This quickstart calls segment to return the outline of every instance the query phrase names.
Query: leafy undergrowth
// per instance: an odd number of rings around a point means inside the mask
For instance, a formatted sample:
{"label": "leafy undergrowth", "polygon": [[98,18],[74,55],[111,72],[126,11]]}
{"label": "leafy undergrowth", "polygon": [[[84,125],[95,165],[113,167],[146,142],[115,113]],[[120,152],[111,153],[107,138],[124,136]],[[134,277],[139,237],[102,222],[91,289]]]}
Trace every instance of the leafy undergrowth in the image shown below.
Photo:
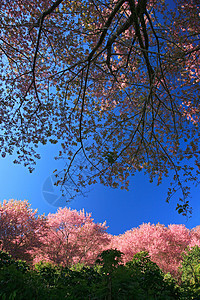
{"label": "leafy undergrowth", "polygon": [[4,300],[37,299],[45,300],[46,299],[77,299],[115,300],[132,299],[140,300],[143,299],[158,299],[162,300],[175,299],[200,299],[200,248],[196,246],[186,252],[183,256],[182,266],[179,270],[180,279],[178,280],[172,277],[170,273],[164,274],[162,270],[158,267],[156,263],[152,262],[148,252],[143,251],[135,254],[132,260],[124,264],[122,259],[123,253],[116,249],[112,249],[106,250],[101,253],[93,266],[87,266],[83,264],[76,264],[70,267],[70,268],[42,261],[34,265],[30,265],[23,261],[14,259],[7,253],[0,251],[0,298]]}

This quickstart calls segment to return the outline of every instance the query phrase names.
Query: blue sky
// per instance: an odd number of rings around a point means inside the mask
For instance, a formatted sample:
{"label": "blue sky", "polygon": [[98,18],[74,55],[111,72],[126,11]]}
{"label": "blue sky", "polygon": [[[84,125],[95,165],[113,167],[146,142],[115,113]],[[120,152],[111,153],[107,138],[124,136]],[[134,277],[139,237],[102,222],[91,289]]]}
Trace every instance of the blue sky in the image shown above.
{"label": "blue sky", "polygon": [[[163,183],[159,186],[154,183],[148,183],[148,177],[138,172],[130,181],[130,188],[129,192],[116,189],[107,188],[99,184],[92,186],[89,191],[87,197],[79,197],[68,204],[61,200],[62,207],[66,205],[74,209],[80,210],[84,208],[86,212],[91,212],[95,222],[103,222],[106,220],[109,227],[108,232],[116,235],[120,234],[134,227],[138,227],[140,224],[149,222],[154,224],[159,223],[167,225],[172,223],[181,224],[185,224],[187,228],[192,228],[200,224],[200,209],[199,192],[200,186],[192,189],[191,197],[190,201],[193,208],[193,212],[192,217],[188,220],[184,217],[178,214],[175,210],[178,194],[173,198],[169,204],[165,202],[166,193],[170,182],[170,178],[164,179]],[[43,194],[43,191],[49,189],[47,184],[52,175],[55,168],[62,167],[62,162],[55,161],[54,157],[57,153],[59,146],[55,145],[48,145],[39,147],[39,153],[41,153],[41,159],[37,161],[36,169],[31,175],[26,168],[20,165],[15,165],[11,162],[15,157],[9,156],[0,159],[0,200],[16,199],[21,200],[27,199],[33,208],[38,208],[39,214],[46,213],[55,213],[58,207],[49,203],[52,195],[58,199],[60,196],[59,190],[55,190],[48,195],[48,191]]]}

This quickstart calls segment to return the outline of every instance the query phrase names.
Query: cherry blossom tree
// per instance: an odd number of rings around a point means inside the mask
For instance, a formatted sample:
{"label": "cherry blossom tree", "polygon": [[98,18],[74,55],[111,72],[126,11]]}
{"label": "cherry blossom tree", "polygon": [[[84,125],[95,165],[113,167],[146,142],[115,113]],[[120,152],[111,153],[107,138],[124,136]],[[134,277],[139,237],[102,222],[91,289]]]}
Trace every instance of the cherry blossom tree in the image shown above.
{"label": "cherry blossom tree", "polygon": [[170,272],[174,277],[178,276],[178,269],[182,260],[182,256],[183,252],[187,250],[187,247],[191,248],[196,245],[199,246],[200,244],[200,236],[197,236],[194,230],[189,230],[183,225],[179,225],[173,224],[166,227],[158,223],[157,225],[152,225],[149,223],[147,224],[143,224],[139,227],[128,231],[123,234],[118,236],[114,236],[111,245],[113,248],[115,247],[124,253],[124,261],[126,262],[132,259],[133,255],[141,251],[148,251],[151,258],[165,273]]}
{"label": "cherry blossom tree", "polygon": [[131,261],[134,255],[142,251],[147,251],[153,261],[161,268],[164,273],[170,272],[175,277],[180,278],[179,266],[180,267],[185,253],[197,246],[200,248],[200,227],[198,226],[190,230],[183,225],[172,224],[167,227],[158,223],[156,225],[148,223],[127,231],[123,234],[116,236],[107,233],[106,223],[101,224],[95,223],[90,214],[80,211],[73,210],[67,207],[58,209],[56,213],[50,214],[46,217],[38,214],[36,210],[31,209],[28,201],[11,200],[0,203],[0,249],[9,252],[13,257],[35,263],[42,260],[65,266],[71,266],[77,263],[82,263],[86,265],[93,265],[100,254],[104,251],[109,253],[110,249],[115,249],[122,252],[123,263]]}
{"label": "cherry blossom tree", "polygon": [[199,153],[199,59],[200,55],[199,36],[200,5],[196,0],[177,0],[171,11],[167,1],[147,0],[72,1],[58,0],[7,1],[3,0],[0,5],[1,10],[0,21],[1,26],[0,47],[1,113],[1,151],[3,158],[7,153],[12,154],[16,148],[18,158],[13,163],[24,163],[32,171],[39,155],[36,150],[38,144],[56,143],[61,139],[61,148],[57,158],[67,159],[61,177],[57,171],[58,182],[66,193],[71,197],[80,192],[86,185],[98,182],[115,188],[119,187],[127,189],[129,184],[128,177],[143,169],[150,177],[150,181],[157,179],[159,184],[164,176],[168,176],[169,170],[174,173],[167,200],[179,189],[183,192],[177,207],[178,212],[185,214],[189,211],[189,204],[186,200],[189,192],[188,181],[198,182],[200,164]]}
{"label": "cherry blossom tree", "polygon": [[8,201],[3,201],[2,205],[0,202],[0,234],[1,250],[8,252],[15,258],[31,261],[33,258],[34,254],[37,250],[42,245],[41,238],[44,233],[45,235],[46,226],[46,222],[45,217],[37,214],[37,210],[30,209],[30,205],[27,200],[22,201],[16,200],[10,200]]}
{"label": "cherry blossom tree", "polygon": [[61,265],[70,266],[75,263],[85,263],[90,265],[95,262],[96,259],[99,254],[110,242],[110,235],[106,231],[107,228],[105,223],[99,224],[94,223],[91,214],[85,214],[84,211],[78,211],[67,208],[60,209],[54,214],[49,214],[47,218],[48,222],[48,232],[43,237],[43,245],[38,252],[35,261],[41,260],[41,259],[50,261]]}

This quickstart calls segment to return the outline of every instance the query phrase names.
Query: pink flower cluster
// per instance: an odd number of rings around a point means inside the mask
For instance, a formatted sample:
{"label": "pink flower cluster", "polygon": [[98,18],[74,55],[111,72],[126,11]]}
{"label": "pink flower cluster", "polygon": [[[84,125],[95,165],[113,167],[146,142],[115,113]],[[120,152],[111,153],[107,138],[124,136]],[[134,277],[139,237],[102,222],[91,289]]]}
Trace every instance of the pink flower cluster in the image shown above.
{"label": "pink flower cluster", "polygon": [[170,272],[173,276],[177,276],[183,253],[188,247],[190,248],[196,245],[200,246],[200,226],[190,230],[183,225],[172,224],[167,227],[158,223],[156,225],[148,223],[127,231],[123,234],[116,236],[106,233],[106,223],[100,224],[95,223],[89,214],[82,211],[71,210],[70,208],[61,208],[54,214],[49,214],[47,217],[38,215],[36,210],[32,210],[27,201],[9,200],[0,204],[0,232],[1,250],[7,251],[16,258],[24,259],[30,262],[37,262],[41,260],[45,260],[58,264],[69,266],[75,263],[84,263],[90,265],[94,263],[97,257],[103,250],[115,248],[123,252],[124,263],[131,260],[135,254],[141,251],[148,251],[152,259],[165,273]]}

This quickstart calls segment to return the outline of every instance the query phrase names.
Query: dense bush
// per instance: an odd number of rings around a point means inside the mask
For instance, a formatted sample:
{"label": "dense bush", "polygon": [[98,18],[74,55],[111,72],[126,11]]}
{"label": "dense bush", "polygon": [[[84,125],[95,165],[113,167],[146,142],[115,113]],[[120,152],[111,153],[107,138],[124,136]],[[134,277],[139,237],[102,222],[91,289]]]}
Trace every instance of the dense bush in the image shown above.
{"label": "dense bush", "polygon": [[156,299],[178,299],[178,288],[175,282],[170,276],[166,277],[156,264],[151,261],[147,252],[141,252],[134,256],[133,260],[129,262],[125,265],[121,263],[121,258],[122,254],[120,251],[111,249],[103,252],[93,267],[84,266],[79,264],[69,268],[61,266],[57,266],[47,262],[41,262],[37,264],[32,268],[28,267],[24,262],[18,261],[14,261],[10,256],[1,251],[0,284],[0,297],[3,299],[61,299],[103,299]]}
{"label": "dense bush", "polygon": [[183,299],[189,299],[187,300],[194,299],[200,299],[200,249],[197,245],[191,249],[188,249],[186,253],[183,254],[183,259],[180,270],[181,274],[181,287],[182,291]]}

